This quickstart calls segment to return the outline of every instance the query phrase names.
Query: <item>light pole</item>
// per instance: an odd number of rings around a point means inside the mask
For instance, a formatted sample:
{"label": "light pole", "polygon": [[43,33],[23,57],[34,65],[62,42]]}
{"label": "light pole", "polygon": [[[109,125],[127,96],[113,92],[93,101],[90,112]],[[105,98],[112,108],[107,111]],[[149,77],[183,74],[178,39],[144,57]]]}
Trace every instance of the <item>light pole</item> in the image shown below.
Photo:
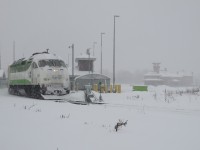
{"label": "light pole", "polygon": [[67,60],[68,64],[68,68],[70,65],[70,61],[69,63],[70,59],[70,55],[72,54],[68,53],[68,62]]}
{"label": "light pole", "polygon": [[13,63],[15,60],[15,41],[13,41]]}
{"label": "light pole", "polygon": [[102,75],[102,35],[106,34],[102,32],[101,35],[101,72],[100,72]]}
{"label": "light pole", "polygon": [[90,73],[90,69],[91,71],[90,67],[91,69],[90,64],[90,48],[88,48],[87,51],[86,51],[89,57],[89,75]]}
{"label": "light pole", "polygon": [[70,47],[69,45],[69,48],[72,48],[72,89],[73,91],[75,87],[74,78],[74,45],[73,43]]}
{"label": "light pole", "polygon": [[1,47],[0,49],[0,71],[1,69]]}
{"label": "light pole", "polygon": [[93,55],[94,57],[95,45],[96,43],[97,45],[97,42],[93,42]]}
{"label": "light pole", "polygon": [[115,18],[120,17],[118,15],[114,15],[114,27],[113,40],[113,90],[115,93]]}

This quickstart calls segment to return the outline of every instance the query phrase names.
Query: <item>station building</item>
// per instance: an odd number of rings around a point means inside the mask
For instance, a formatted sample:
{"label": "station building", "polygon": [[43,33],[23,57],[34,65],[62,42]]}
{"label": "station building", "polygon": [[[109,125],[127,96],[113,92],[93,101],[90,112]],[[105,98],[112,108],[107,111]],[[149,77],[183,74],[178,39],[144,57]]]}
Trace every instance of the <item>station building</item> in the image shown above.
{"label": "station building", "polygon": [[69,68],[70,76],[71,85],[73,85],[72,81],[73,82],[74,80],[75,89],[80,90],[84,90],[85,85],[92,85],[90,86],[94,87],[94,85],[99,86],[99,82],[100,83],[105,87],[107,87],[107,90],[110,86],[110,78],[107,76],[99,73],[95,71],[94,61],[97,59],[92,55],[82,54],[75,58],[76,65],[74,69],[74,77],[72,74],[72,70],[73,69]]}

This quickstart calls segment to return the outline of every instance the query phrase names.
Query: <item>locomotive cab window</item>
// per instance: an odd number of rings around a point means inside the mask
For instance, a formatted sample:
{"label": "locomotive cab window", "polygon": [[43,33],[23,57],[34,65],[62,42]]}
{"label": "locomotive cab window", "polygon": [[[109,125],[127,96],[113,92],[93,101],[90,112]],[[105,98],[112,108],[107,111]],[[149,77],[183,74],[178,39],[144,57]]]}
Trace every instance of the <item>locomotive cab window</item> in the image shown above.
{"label": "locomotive cab window", "polygon": [[32,68],[36,69],[34,68],[38,68],[37,64],[34,62],[33,61]]}
{"label": "locomotive cab window", "polygon": [[45,67],[47,64],[45,60],[41,60],[38,62],[39,66],[40,67]]}
{"label": "locomotive cab window", "polygon": [[65,63],[61,60],[58,60],[51,59],[47,60],[41,60],[38,62],[39,66],[39,67],[43,67],[47,66],[52,67],[66,67]]}

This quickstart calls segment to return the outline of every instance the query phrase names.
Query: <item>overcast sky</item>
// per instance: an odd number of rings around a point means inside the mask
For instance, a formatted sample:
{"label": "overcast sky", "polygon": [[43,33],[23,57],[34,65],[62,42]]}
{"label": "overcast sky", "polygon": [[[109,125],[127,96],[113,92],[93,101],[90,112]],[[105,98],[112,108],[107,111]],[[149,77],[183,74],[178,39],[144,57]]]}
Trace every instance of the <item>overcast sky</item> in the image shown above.
{"label": "overcast sky", "polygon": [[112,70],[113,61],[112,57],[113,53],[113,33],[114,15],[119,15],[120,17],[116,19],[116,71],[121,70],[127,70],[131,71],[148,69],[152,69],[152,62],[161,62],[161,68],[166,68],[173,72],[183,70],[190,72],[199,73],[200,57],[200,0],[0,0],[0,47],[2,58],[2,67],[7,69],[7,65],[13,61],[13,42],[15,39],[16,49],[16,59],[23,57],[28,57],[33,53],[39,51],[43,51],[48,48],[54,53],[63,57],[66,62],[68,61],[68,55],[72,51],[67,47],[73,43],[75,43],[75,56],[85,52],[87,48],[92,48],[94,42],[98,42],[95,46],[95,55],[97,58],[95,71],[100,71],[100,32],[106,32],[103,36],[103,69]]}

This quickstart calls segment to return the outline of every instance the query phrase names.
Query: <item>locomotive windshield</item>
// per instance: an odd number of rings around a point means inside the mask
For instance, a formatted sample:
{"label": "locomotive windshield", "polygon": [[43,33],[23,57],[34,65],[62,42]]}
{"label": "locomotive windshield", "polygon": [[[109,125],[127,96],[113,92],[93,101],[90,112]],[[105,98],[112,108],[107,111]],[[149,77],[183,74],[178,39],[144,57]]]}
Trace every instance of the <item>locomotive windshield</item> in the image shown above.
{"label": "locomotive windshield", "polygon": [[50,59],[48,60],[40,60],[38,63],[39,67],[43,67],[47,66],[54,67],[66,67],[65,63],[61,60]]}

